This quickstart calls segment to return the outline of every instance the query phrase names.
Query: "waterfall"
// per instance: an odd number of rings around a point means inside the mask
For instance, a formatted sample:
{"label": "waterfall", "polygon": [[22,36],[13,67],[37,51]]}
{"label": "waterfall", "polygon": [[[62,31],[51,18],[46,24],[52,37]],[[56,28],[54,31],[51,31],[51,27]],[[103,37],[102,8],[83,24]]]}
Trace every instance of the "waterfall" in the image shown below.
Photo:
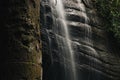
{"label": "waterfall", "polygon": [[[57,29],[55,25],[53,28],[53,33],[55,33],[57,37],[57,42],[59,45],[60,46],[64,46],[64,47],[60,49],[60,51],[66,59],[67,57],[68,61],[69,59],[68,64],[65,58],[64,61],[63,65],[64,63],[65,76],[64,80],[78,80],[78,77],[76,69],[75,55],[74,51],[72,47],[73,45],[72,46],[71,36],[69,30],[69,25],[68,27],[67,22],[66,15],[63,3],[63,0],[50,0],[51,8],[52,10],[52,14],[54,14],[58,16],[57,18],[59,19],[57,19],[60,23],[59,25],[58,22],[55,21],[54,24],[55,22],[57,26],[58,25]],[[83,30],[84,28],[84,40],[87,44],[91,44],[92,46],[91,37],[91,28],[90,26],[86,26],[88,22],[89,19],[88,18],[86,14],[85,6],[84,5],[81,0],[77,0],[77,2],[81,12],[81,17],[82,15],[85,19],[84,24]],[[68,66],[69,64],[69,70],[65,68],[67,67],[65,66]],[[63,36],[58,35],[60,34]],[[56,10],[56,14],[55,12]]]}
{"label": "waterfall", "polygon": [[[69,64],[71,69],[70,70],[70,75],[66,76],[69,77],[70,77],[71,80],[77,80],[76,73],[76,69],[74,56],[74,52],[72,48],[72,44],[71,44],[69,32],[68,27],[66,20],[66,14],[65,16],[64,6],[62,0],[51,0],[51,3],[55,5],[55,8],[57,12],[58,16],[61,21],[62,25],[61,28],[61,30],[62,28],[61,33],[63,33],[65,40],[64,38],[65,42],[64,40],[62,46],[65,45],[66,49],[62,49],[62,52],[68,56],[69,56],[70,64]],[[66,62],[63,64],[66,65]]]}
{"label": "waterfall", "polygon": [[[91,35],[92,31],[91,26],[87,26],[85,25],[89,23],[88,22],[89,18],[87,16],[85,6],[82,2],[82,0],[77,0],[78,4],[78,6],[79,6],[81,10],[82,16],[84,16],[85,20],[84,26],[85,24],[84,28],[85,34],[84,38],[85,36],[85,40],[88,44],[93,45],[91,39],[90,41],[92,34]],[[89,38],[88,39],[88,37],[89,37]]]}
{"label": "waterfall", "polygon": [[[75,9],[70,8],[68,8],[64,7],[67,5],[64,4],[69,4],[68,6],[71,6],[72,2],[71,4],[68,3],[72,1],[72,0],[47,0],[43,1],[42,5],[46,7],[43,8],[44,14],[45,12],[44,16],[42,16],[45,21],[43,21],[43,23],[44,27],[42,28],[44,36],[43,36],[45,39],[42,38],[44,42],[45,48],[48,48],[49,51],[44,53],[46,53],[50,56],[51,60],[51,67],[50,69],[54,71],[52,71],[48,74],[53,76],[48,78],[50,79],[48,80],[82,80],[82,73],[79,68],[79,71],[78,69],[79,65],[77,64],[83,64],[77,62],[81,62],[81,57],[78,56],[81,55],[85,56],[80,52],[81,50],[85,52],[87,51],[88,55],[90,54],[95,55],[93,54],[97,55],[95,50],[91,47],[93,45],[91,38],[92,33],[91,26],[87,23],[89,23],[89,19],[87,16],[85,7],[84,3],[80,0],[76,0],[75,3],[77,5],[78,9],[75,10],[78,11],[79,14],[75,13],[74,10]],[[77,26],[78,31],[81,29],[82,33],[83,36],[79,35],[81,32],[77,32],[77,36],[77,39],[75,35],[76,42],[74,39],[74,38],[73,34],[76,33],[76,32],[74,32],[75,29],[70,27],[70,25]],[[67,11],[67,9],[69,13],[69,10],[71,9],[71,14],[74,14],[71,16],[74,16],[76,14],[78,16],[78,20],[76,21],[72,20],[76,18],[72,18],[71,22],[68,18],[69,17]],[[73,31],[73,32],[71,32],[71,28]],[[56,74],[53,72],[57,72]],[[87,61],[88,63],[90,62],[88,61]],[[80,20],[82,19],[83,21]],[[79,50],[77,49],[80,48]],[[72,11],[73,9],[73,13]],[[92,45],[90,46],[88,45]],[[46,41],[47,40],[49,41]]]}

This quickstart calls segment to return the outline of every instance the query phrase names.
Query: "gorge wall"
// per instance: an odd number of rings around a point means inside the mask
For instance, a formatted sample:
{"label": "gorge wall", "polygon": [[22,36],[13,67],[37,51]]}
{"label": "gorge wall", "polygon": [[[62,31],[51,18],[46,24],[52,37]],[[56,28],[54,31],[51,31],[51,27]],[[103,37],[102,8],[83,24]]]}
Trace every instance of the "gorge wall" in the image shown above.
{"label": "gorge wall", "polygon": [[[104,26],[102,20],[98,17],[96,9],[92,6],[93,4],[91,0],[82,0],[81,4],[84,6],[85,6],[86,12],[88,19],[87,23],[85,23],[85,16],[80,14],[83,13],[78,5],[77,0],[63,0],[63,4],[65,9],[65,13],[67,18],[67,24],[69,28],[69,33],[71,37],[70,40],[73,46],[72,47],[74,50],[75,58],[75,62],[78,79],[79,80],[120,80],[120,59],[118,55],[119,53],[119,51],[114,52],[112,46],[111,41],[107,34]],[[66,57],[64,55],[62,51],[61,53],[61,49],[65,48],[65,45],[60,45],[63,43],[62,41],[58,43],[58,38],[59,36],[59,40],[64,39],[64,35],[63,35],[59,32],[61,31],[60,26],[62,25],[60,20],[57,18],[59,18],[55,10],[54,11],[54,6],[58,3],[55,0],[56,4],[51,7],[50,2],[49,0],[42,0],[41,3],[41,27],[42,25],[41,31],[42,35],[41,40],[42,38],[43,62],[43,69],[44,67],[43,76],[43,80],[67,80],[69,79],[64,79],[65,75],[66,75],[65,72],[66,68],[68,70],[70,69],[70,64],[69,66],[70,60]],[[84,34],[86,33],[85,31],[83,28],[83,27],[87,27],[85,26],[89,26],[92,28],[90,34],[93,36],[87,35]],[[91,44],[87,43],[85,40],[85,36],[87,40],[88,38],[91,42]]]}
{"label": "gorge wall", "polygon": [[41,67],[42,61],[41,49],[40,34],[40,27],[39,23],[40,19],[40,0],[1,0],[0,3],[0,11],[1,9],[0,16],[0,37],[1,35],[0,42],[0,80],[41,80],[42,78],[42,65]]}
{"label": "gorge wall", "polygon": [[[0,80],[115,80],[120,80],[120,52],[119,47],[116,47],[113,39],[108,34],[105,29],[104,24],[105,24],[102,20],[97,13],[98,11],[95,9],[91,0],[1,0],[0,3],[0,38],[1,36],[0,43],[0,65],[1,63],[0,70]],[[64,27],[63,22],[65,23],[68,30],[69,37],[66,41],[66,33],[63,27]],[[61,10],[58,6],[59,2],[57,1],[62,1],[63,3],[64,11],[59,11]],[[72,62],[69,54],[70,50],[72,48],[71,52],[74,58]],[[61,19],[61,16],[58,15],[58,12],[64,14],[65,19]],[[71,48],[67,48],[69,41]],[[75,78],[73,78],[73,72],[75,72]],[[70,64],[74,61],[74,65]],[[42,48],[41,45],[41,38],[42,40]],[[43,55],[43,63],[42,60],[42,53]],[[42,73],[42,66],[43,68],[43,74]],[[39,36],[41,32],[41,37]],[[44,78],[42,79],[42,74]],[[41,30],[40,28],[41,25]]]}

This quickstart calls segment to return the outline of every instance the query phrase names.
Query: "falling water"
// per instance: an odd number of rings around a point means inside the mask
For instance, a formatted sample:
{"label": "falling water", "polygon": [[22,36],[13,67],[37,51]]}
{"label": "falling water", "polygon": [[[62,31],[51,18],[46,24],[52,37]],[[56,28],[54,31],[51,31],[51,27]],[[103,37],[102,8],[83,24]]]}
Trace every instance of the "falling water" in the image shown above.
{"label": "falling water", "polygon": [[[66,15],[63,3],[63,0],[50,0],[50,2],[52,9],[54,8],[55,9],[51,11],[53,12],[51,13],[55,14],[54,12],[56,11],[57,13],[56,14],[58,15],[58,19],[60,20],[62,26],[58,26],[60,27],[60,30],[57,29],[59,28],[54,27],[53,30],[54,33],[56,33],[57,37],[60,37],[61,38],[60,35],[57,35],[60,31],[60,34],[62,34],[63,37],[64,35],[64,39],[62,39],[64,41],[60,41],[62,40],[58,38],[57,39],[58,42],[57,43],[61,45],[59,46],[64,46],[65,49],[62,48],[61,51],[64,55],[62,56],[66,56],[70,58],[68,58],[69,60],[69,66],[70,70],[69,68],[70,71],[66,71],[69,70],[65,68],[65,71],[67,75],[64,76],[66,77],[70,77],[68,78],[63,79],[66,80],[78,80],[78,77],[76,69],[75,56],[75,55],[74,51],[72,47],[73,45],[71,39],[70,33],[69,30],[69,26],[67,24]],[[81,16],[83,16],[85,21],[84,22],[84,28],[83,26],[84,32],[84,37],[85,41],[84,39],[85,43],[86,43],[90,45],[92,45],[91,36],[91,32],[92,34],[91,30],[91,26],[87,25],[89,20],[89,18],[87,16],[86,12],[85,7],[81,0],[77,0],[77,2],[81,12]],[[96,53],[91,47],[88,49],[94,53]],[[66,61],[62,64],[64,64],[64,67],[66,67]],[[55,23],[58,25],[61,25],[57,23]],[[88,48],[87,45],[86,47]]]}
{"label": "falling water", "polygon": [[[70,80],[77,80],[76,73],[76,67],[75,69],[76,66],[75,65],[74,52],[72,48],[72,44],[71,44],[69,32],[67,22],[66,24],[66,19],[65,15],[66,17],[63,4],[62,0],[51,0],[51,3],[54,3],[55,5],[56,10],[59,18],[61,19],[63,27],[62,25],[61,27],[63,31],[60,32],[65,34],[64,35],[65,39],[64,44],[68,44],[65,46],[69,48],[65,49],[65,50],[67,50],[62,52],[68,52],[68,54],[67,54],[70,58],[69,57],[70,61],[70,65],[71,67],[70,71],[71,69],[69,77],[72,79]],[[67,53],[63,53],[65,54]]]}
{"label": "falling water", "polygon": [[87,16],[85,6],[82,2],[82,0],[77,0],[78,4],[78,5],[80,8],[82,15],[85,19],[85,24],[84,22],[85,27],[84,25],[85,37],[84,35],[85,39],[85,40],[88,44],[93,45],[91,39],[92,33],[91,35],[92,31],[91,26],[86,26],[88,22],[89,18]]}
{"label": "falling water", "polygon": [[[88,54],[94,56],[98,56],[98,54],[94,48],[93,49],[92,35],[92,30],[91,26],[88,25],[89,21],[89,18],[87,16],[85,6],[82,2],[82,0],[77,0],[78,4],[78,6],[79,6],[81,10],[82,16],[84,16],[85,20],[84,25],[84,39],[86,40],[84,40],[86,44],[87,45],[81,45],[84,46],[88,49],[83,48],[85,49],[84,50],[88,51]],[[94,61],[92,62],[91,63],[90,61],[89,66],[91,66],[95,65]],[[93,73],[89,73],[89,75],[91,74],[95,74]],[[91,45],[91,46],[90,47],[90,45]],[[88,78],[89,80],[89,77]]]}

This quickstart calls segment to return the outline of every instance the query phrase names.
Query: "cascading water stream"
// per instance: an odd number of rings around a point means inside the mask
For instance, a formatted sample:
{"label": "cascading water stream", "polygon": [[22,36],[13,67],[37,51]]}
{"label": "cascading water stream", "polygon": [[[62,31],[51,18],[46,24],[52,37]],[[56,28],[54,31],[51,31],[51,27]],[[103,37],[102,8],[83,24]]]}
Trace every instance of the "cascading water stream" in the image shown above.
{"label": "cascading water stream", "polygon": [[[70,64],[71,68],[70,71],[71,69],[70,74],[72,74],[68,76],[72,79],[70,80],[77,80],[76,71],[75,61],[74,56],[74,52],[72,48],[72,44],[71,44],[69,32],[68,27],[66,20],[66,17],[63,4],[62,0],[50,0],[52,1],[50,2],[55,4],[55,8],[57,12],[58,16],[61,20],[62,26],[61,25],[62,31],[60,32],[65,34],[63,34],[65,38],[64,44],[66,44],[67,49],[63,49],[68,51],[63,51],[63,52],[67,52],[70,54],[66,54],[70,57],[69,60],[70,58]],[[63,53],[65,54],[67,53]]]}
{"label": "cascading water stream", "polygon": [[[72,41],[71,36],[69,30],[69,26],[67,25],[67,21],[66,14],[63,3],[63,0],[50,0],[51,7],[52,11],[52,14],[56,14],[53,16],[57,15],[57,20],[60,20],[58,21],[62,23],[58,24],[58,22],[56,21],[53,23],[56,23],[52,29],[53,33],[55,33],[57,41],[57,44],[58,42],[59,46],[63,46],[60,50],[60,51],[63,55],[61,56],[64,56],[65,59],[67,56],[68,60],[69,63],[67,63],[66,58],[63,63],[64,65],[65,72],[66,74],[64,79],[62,80],[79,80],[80,78],[77,74],[76,64],[75,59],[75,53],[74,53],[75,51],[73,49],[73,45],[71,39]],[[91,40],[92,33],[91,30],[91,26],[87,25],[88,23],[89,18],[87,16],[86,12],[85,7],[81,0],[77,0],[77,3],[79,7],[81,15],[84,19],[84,27],[82,28],[84,31],[84,38],[83,36],[84,41],[86,44],[86,45],[81,45],[82,46],[86,46],[89,50],[89,51],[93,53],[93,54],[96,53],[94,49],[91,47],[87,46],[87,43],[88,44],[92,46],[93,44]],[[68,64],[67,67],[69,64],[69,69],[70,70],[66,69],[66,63]],[[56,25],[60,25],[59,26],[59,29],[58,26],[56,28]],[[54,16],[53,19],[56,19]],[[72,22],[75,23],[76,25],[76,22]]]}
{"label": "cascading water stream", "polygon": [[[85,40],[88,44],[93,45],[91,39],[92,34],[90,33],[92,33],[91,30],[92,32],[91,26],[84,26],[85,36],[84,35],[85,39]],[[85,23],[83,24],[87,25],[89,18],[87,16],[85,6],[82,2],[82,0],[77,0],[78,4],[78,5],[80,8],[82,15],[83,17],[84,15],[85,21],[84,20]],[[89,38],[88,39],[88,37],[89,37]]]}
{"label": "cascading water stream", "polygon": [[[82,2],[82,0],[77,0],[78,4],[78,6],[79,6],[81,10],[82,16],[84,16],[85,21],[84,22],[84,26],[85,24],[84,29],[84,38],[86,45],[84,45],[88,50],[89,51],[88,54],[94,56],[98,56],[98,54],[94,48],[93,49],[92,35],[92,30],[91,26],[88,25],[89,18],[87,16],[85,6]],[[91,63],[90,61],[89,66],[91,66],[95,65],[94,61],[92,62]],[[95,73],[90,73],[93,74]],[[88,79],[89,80],[89,76]],[[86,50],[86,49],[85,48],[85,50]]]}

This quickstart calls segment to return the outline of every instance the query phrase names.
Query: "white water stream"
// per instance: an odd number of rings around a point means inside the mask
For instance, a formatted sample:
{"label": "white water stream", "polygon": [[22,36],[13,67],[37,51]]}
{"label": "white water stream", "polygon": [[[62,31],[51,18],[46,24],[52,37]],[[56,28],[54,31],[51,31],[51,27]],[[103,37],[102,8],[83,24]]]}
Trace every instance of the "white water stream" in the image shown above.
{"label": "white water stream", "polygon": [[[75,57],[74,50],[73,50],[71,41],[70,36],[71,38],[70,33],[68,28],[70,27],[67,25],[66,19],[66,15],[63,3],[63,0],[50,0],[51,6],[54,6],[55,9],[59,18],[60,19],[62,24],[61,29],[61,33],[65,33],[64,34],[65,41],[62,41],[66,43],[63,43],[68,45],[64,46],[68,48],[66,49],[62,49],[65,50],[61,52],[68,52],[68,54],[66,54],[70,57],[69,60],[70,58],[70,63],[69,63],[71,67],[69,68],[71,68],[69,72],[70,72],[70,73],[69,77],[73,80],[78,80],[77,71],[76,70]],[[85,7],[81,1],[82,0],[77,0],[79,8],[80,8],[82,15],[85,19],[85,23],[84,23],[85,25],[88,21],[88,16],[87,18]],[[88,43],[92,44],[90,38],[88,38],[88,36],[91,37],[91,27],[89,26],[84,26],[85,35],[84,38],[85,36],[85,41]]]}
{"label": "white water stream", "polygon": [[[70,62],[71,67],[71,71],[72,75],[70,75],[71,78],[75,80],[77,80],[76,77],[77,79],[76,74],[76,70],[75,63],[74,54],[71,44],[69,32],[67,23],[66,22],[65,12],[64,9],[62,0],[57,0],[56,9],[59,16],[62,20],[63,26],[62,25],[62,30],[65,30],[63,31],[65,34],[65,39],[67,43],[69,55],[70,56],[70,60],[71,64]],[[65,50],[64,52],[66,52]]]}

